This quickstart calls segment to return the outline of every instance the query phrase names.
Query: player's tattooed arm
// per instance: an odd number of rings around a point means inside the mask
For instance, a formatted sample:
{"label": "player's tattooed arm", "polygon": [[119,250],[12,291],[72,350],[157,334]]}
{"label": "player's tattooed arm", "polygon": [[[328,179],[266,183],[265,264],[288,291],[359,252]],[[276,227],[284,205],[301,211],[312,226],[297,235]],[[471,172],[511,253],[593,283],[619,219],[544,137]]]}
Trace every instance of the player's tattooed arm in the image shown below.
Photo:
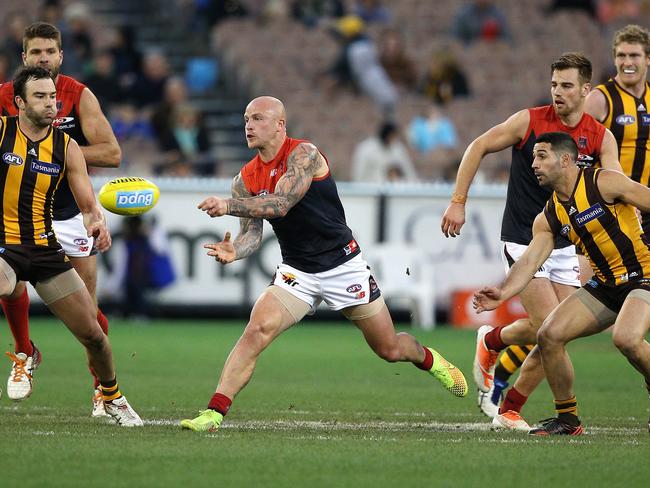
{"label": "player's tattooed arm", "polygon": [[[254,218],[240,217],[240,231],[233,243],[236,255],[236,259],[242,259],[251,255],[260,247],[262,239],[263,221],[259,218]],[[246,188],[240,173],[234,179],[232,184],[231,191],[233,199],[251,199],[251,195]]]}
{"label": "player's tattooed arm", "polygon": [[249,198],[233,198],[228,200],[228,214],[235,216],[262,219],[271,219],[285,216],[289,210],[301,200],[310,187],[312,180],[322,163],[322,156],[314,145],[307,143],[301,143],[292,151],[287,160],[287,171],[278,181],[273,194],[262,195]]}

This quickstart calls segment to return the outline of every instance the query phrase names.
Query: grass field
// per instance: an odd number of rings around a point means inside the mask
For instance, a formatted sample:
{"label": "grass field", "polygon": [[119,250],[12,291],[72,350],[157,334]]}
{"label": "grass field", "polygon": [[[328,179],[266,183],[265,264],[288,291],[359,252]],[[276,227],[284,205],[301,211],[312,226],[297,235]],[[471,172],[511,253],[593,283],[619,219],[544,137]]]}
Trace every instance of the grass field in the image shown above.
{"label": "grass field", "polygon": [[[211,324],[207,322],[158,322],[139,327],[112,320],[111,336],[121,388],[147,424],[141,429],[124,429],[90,417],[91,386],[82,349],[58,321],[33,320],[32,336],[43,352],[44,360],[36,374],[34,394],[24,403],[11,403],[4,394],[0,402],[0,486],[153,486],[296,487],[527,486],[648,486],[650,437],[646,429],[649,403],[640,377],[612,346],[608,333],[575,342],[570,349],[577,375],[576,392],[586,435],[575,438],[534,438],[520,433],[494,433],[477,408],[474,390],[463,400],[451,396],[432,378],[408,364],[387,364],[375,358],[356,329],[343,323],[301,325],[287,332],[263,354],[251,383],[237,399],[221,430],[215,434],[198,434],[180,430],[177,420],[193,416],[207,404],[225,357],[240,333],[244,322]],[[474,332],[441,327],[432,332],[415,331],[421,342],[438,348],[470,377],[475,337]],[[545,383],[531,398],[523,412],[531,423],[553,415],[551,396]],[[0,345],[9,350],[11,338],[8,329],[3,327]],[[2,387],[10,364],[8,360],[2,363]]]}

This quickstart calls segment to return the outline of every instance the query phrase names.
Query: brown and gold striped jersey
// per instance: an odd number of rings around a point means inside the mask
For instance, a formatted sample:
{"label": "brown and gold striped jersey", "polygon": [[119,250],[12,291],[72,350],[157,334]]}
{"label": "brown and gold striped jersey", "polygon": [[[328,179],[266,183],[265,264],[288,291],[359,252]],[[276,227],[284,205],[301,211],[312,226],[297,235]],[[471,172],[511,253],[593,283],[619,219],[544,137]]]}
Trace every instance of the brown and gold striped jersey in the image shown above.
{"label": "brown and gold striped jersey", "polygon": [[32,141],[20,130],[17,117],[1,117],[2,125],[0,132],[0,156],[2,160],[0,167],[0,186],[2,193],[0,200],[0,244],[58,245],[52,226],[52,210],[54,193],[64,176],[66,152],[70,137],[62,131],[51,127],[45,137],[38,141]]}
{"label": "brown and gold striped jersey", "polygon": [[608,105],[608,114],[603,123],[613,133],[618,145],[620,163],[625,174],[632,179],[646,186],[650,186],[650,144],[649,140],[650,124],[650,114],[648,110],[650,103],[650,92],[646,81],[646,88],[642,97],[638,98],[629,93],[614,80],[610,79],[609,81],[596,87],[600,91],[604,94]]}
{"label": "brown and gold striped jersey", "polygon": [[608,284],[617,285],[650,276],[650,252],[641,237],[642,233],[636,214],[635,207],[621,202],[608,203],[604,200],[597,186],[598,177],[602,169],[592,168],[581,169],[573,193],[568,201],[561,201],[555,192],[545,206],[544,213],[554,234],[563,236],[576,245],[577,249],[588,258],[597,278]]}

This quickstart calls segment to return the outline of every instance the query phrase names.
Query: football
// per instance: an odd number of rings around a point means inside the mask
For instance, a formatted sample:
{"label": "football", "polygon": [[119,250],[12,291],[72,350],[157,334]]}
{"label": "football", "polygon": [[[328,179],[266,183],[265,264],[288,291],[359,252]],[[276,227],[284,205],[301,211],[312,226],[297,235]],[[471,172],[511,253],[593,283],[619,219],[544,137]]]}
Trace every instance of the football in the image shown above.
{"label": "football", "polygon": [[144,178],[138,177],[121,177],[109,181],[101,187],[98,195],[100,204],[107,210],[115,214],[129,216],[139,215],[148,211],[156,205],[159,197],[159,188],[152,182]]}

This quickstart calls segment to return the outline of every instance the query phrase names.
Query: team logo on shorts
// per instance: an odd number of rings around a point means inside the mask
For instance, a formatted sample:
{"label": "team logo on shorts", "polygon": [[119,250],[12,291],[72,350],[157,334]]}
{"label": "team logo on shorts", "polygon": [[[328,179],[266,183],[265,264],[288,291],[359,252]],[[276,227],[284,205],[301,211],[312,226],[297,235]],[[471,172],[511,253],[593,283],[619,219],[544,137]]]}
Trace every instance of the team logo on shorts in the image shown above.
{"label": "team logo on shorts", "polygon": [[296,280],[296,276],[293,274],[280,272],[282,279],[285,283],[286,284],[292,287],[298,286],[298,282]]}
{"label": "team logo on shorts", "polygon": [[349,293],[356,293],[363,289],[361,284],[354,284],[347,287],[346,290]]}

